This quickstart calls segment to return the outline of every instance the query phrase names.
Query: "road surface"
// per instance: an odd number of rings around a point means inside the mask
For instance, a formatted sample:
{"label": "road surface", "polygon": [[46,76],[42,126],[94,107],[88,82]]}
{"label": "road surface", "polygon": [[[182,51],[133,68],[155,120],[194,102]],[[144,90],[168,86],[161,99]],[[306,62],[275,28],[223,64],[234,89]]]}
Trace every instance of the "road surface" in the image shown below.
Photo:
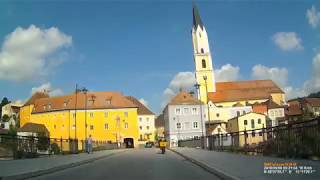
{"label": "road surface", "polygon": [[127,151],[87,164],[72,168],[65,169],[65,170],[33,178],[33,180],[62,180],[66,179],[87,180],[108,180],[106,179],[115,180],[215,180],[219,178],[186,160],[172,152],[168,151],[164,155],[160,153],[159,149],[151,148],[149,149],[130,149]]}

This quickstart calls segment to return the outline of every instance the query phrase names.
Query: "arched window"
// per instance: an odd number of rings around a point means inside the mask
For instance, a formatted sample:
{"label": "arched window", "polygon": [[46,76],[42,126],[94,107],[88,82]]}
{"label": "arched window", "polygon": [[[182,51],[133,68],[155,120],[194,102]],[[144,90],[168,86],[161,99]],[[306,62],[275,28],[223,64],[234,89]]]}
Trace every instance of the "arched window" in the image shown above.
{"label": "arched window", "polygon": [[201,53],[204,53],[204,49],[202,47],[201,49]]}
{"label": "arched window", "polygon": [[202,59],[202,68],[206,68],[206,63],[205,59]]}

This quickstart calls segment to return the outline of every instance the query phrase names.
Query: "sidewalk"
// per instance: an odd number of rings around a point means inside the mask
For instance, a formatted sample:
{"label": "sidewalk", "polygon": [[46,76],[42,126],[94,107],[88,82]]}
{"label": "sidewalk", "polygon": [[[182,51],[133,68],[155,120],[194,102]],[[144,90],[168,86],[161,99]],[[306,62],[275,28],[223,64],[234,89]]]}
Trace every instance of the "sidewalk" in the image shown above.
{"label": "sidewalk", "polygon": [[78,154],[66,155],[56,155],[45,157],[31,159],[9,160],[4,160],[0,161],[0,178],[13,179],[23,179],[28,177],[37,176],[39,175],[57,171],[67,168],[76,166],[90,162],[125,151],[126,150],[111,150],[97,151],[92,154],[82,153]]}
{"label": "sidewalk", "polygon": [[[278,180],[288,179],[293,180],[304,179],[320,179],[320,161],[302,160],[289,159],[277,158],[261,156],[255,156],[243,155],[234,153],[222,152],[211,151],[193,148],[174,148],[172,150],[197,164],[203,168],[218,175],[224,179],[237,179],[254,180],[267,179]],[[281,163],[292,162],[296,162],[298,166],[311,166],[316,172],[312,174],[264,174],[264,162]]]}

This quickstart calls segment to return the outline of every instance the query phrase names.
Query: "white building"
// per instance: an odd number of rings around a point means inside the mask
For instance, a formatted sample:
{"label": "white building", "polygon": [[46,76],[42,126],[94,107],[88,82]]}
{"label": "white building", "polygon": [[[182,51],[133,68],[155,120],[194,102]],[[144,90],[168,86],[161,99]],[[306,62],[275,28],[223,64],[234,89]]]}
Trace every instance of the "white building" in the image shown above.
{"label": "white building", "polygon": [[7,104],[2,107],[2,111],[1,116],[2,118],[5,114],[6,115],[10,117],[14,116],[18,117],[19,112],[20,108],[24,105],[20,102],[18,101],[16,102]]}

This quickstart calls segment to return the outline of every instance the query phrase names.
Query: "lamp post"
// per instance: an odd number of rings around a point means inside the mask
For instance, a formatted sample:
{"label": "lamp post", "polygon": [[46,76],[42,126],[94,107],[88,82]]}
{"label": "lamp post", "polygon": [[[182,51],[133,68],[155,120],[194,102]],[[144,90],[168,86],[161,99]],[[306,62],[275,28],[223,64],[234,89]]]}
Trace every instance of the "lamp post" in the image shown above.
{"label": "lamp post", "polygon": [[208,95],[207,80],[207,76],[203,76],[203,78],[205,81],[206,93],[206,97],[207,101],[206,101],[208,112],[208,120],[209,124],[208,129],[209,129],[211,125],[210,118],[210,110],[208,102],[209,102],[208,99]]}
{"label": "lamp post", "polygon": [[84,125],[85,129],[85,143],[87,143],[87,94],[88,90],[85,88],[84,88],[80,91],[83,92],[85,95],[85,127]]}
{"label": "lamp post", "polygon": [[202,103],[201,99],[200,90],[199,91],[200,87],[200,84],[196,84],[194,85],[198,92],[200,102],[199,101],[200,111],[200,117],[201,123],[202,137],[201,139],[202,143],[202,149],[204,149],[204,136],[203,121],[202,109],[202,105],[201,102]]}

